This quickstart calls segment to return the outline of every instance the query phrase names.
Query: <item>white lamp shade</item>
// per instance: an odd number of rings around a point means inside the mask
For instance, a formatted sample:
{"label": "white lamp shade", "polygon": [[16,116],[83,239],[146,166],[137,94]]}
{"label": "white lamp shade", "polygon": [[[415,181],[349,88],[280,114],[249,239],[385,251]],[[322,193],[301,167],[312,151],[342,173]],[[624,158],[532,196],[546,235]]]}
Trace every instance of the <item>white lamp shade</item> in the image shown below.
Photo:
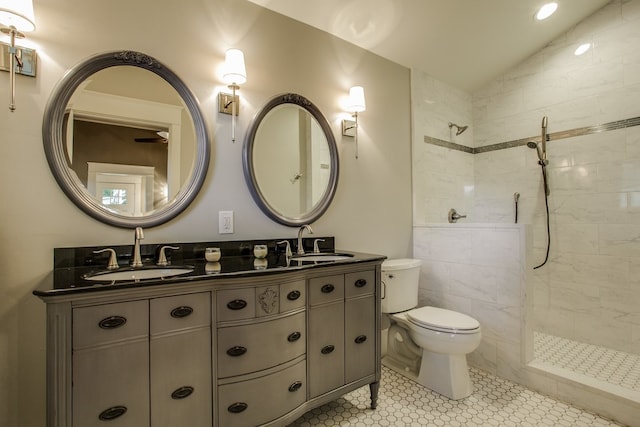
{"label": "white lamp shade", "polygon": [[350,112],[361,112],[366,110],[366,105],[365,101],[364,90],[362,86],[355,86],[350,89],[349,93],[349,97],[348,108]]}
{"label": "white lamp shade", "polygon": [[223,80],[226,84],[231,85],[233,84],[240,85],[246,82],[246,71],[243,52],[238,49],[230,49],[226,51],[225,60],[225,64],[223,76]]}
{"label": "white lamp shade", "polygon": [[8,27],[14,26],[18,31],[25,32],[35,31],[35,20],[32,0],[0,0],[0,23]]}

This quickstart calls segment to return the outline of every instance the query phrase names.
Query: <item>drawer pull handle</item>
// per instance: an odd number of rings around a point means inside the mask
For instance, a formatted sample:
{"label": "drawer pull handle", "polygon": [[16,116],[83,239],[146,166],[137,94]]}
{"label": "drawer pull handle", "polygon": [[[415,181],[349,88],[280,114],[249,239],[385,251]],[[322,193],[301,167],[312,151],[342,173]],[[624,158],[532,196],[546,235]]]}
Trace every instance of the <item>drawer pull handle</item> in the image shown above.
{"label": "drawer pull handle", "polygon": [[301,333],[297,331],[292,333],[286,339],[290,342],[294,342],[300,339],[301,337]]}
{"label": "drawer pull handle", "polygon": [[360,344],[365,342],[367,339],[366,335],[361,335],[357,337],[356,337],[354,341],[356,344]]}
{"label": "drawer pull handle", "polygon": [[299,390],[302,386],[302,382],[301,381],[297,381],[293,383],[288,387],[289,392],[294,392]]}
{"label": "drawer pull handle", "polygon": [[107,409],[101,412],[98,417],[100,421],[108,421],[113,420],[123,415],[127,412],[127,408],[124,406],[115,406]]}
{"label": "drawer pull handle", "polygon": [[230,301],[227,305],[228,308],[232,310],[240,310],[246,307],[247,306],[247,302],[243,300],[239,299],[235,299],[237,300]]}
{"label": "drawer pull handle", "polygon": [[301,295],[301,292],[297,290],[295,290],[290,292],[289,292],[287,296],[287,299],[291,301],[297,300]]}
{"label": "drawer pull handle", "polygon": [[179,306],[181,307],[174,308],[170,313],[171,317],[176,318],[183,318],[188,316],[192,314],[194,310],[193,309],[192,307],[186,306]]}
{"label": "drawer pull handle", "polygon": [[232,413],[240,413],[247,409],[248,406],[247,403],[241,402],[237,402],[232,404],[228,407],[228,411]]}
{"label": "drawer pull handle", "polygon": [[171,395],[171,398],[176,400],[183,399],[189,396],[193,393],[194,389],[193,387],[189,386],[182,386],[174,391]]}
{"label": "drawer pull handle", "polygon": [[366,279],[359,279],[355,281],[355,287],[360,288],[365,287],[367,283]]}
{"label": "drawer pull handle", "polygon": [[326,284],[321,287],[321,292],[324,293],[331,293],[335,289],[334,285],[330,284]]}
{"label": "drawer pull handle", "polygon": [[327,355],[325,354],[329,354],[334,351],[335,347],[334,345],[327,345],[321,349],[321,353]]}
{"label": "drawer pull handle", "polygon": [[114,329],[123,326],[127,321],[126,317],[118,316],[109,316],[109,317],[102,319],[98,324],[100,328],[105,329]]}
{"label": "drawer pull handle", "polygon": [[233,347],[232,347],[227,350],[227,354],[232,357],[237,357],[242,355],[246,353],[247,352],[247,348],[242,346],[235,346]]}

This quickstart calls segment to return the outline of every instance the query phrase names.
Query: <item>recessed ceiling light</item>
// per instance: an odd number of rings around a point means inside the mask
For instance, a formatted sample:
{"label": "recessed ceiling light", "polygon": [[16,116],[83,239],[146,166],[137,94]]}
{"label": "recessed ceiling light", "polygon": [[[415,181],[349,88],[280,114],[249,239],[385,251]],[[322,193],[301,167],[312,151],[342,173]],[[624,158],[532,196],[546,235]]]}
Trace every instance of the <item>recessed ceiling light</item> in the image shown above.
{"label": "recessed ceiling light", "polygon": [[558,6],[559,5],[555,2],[551,2],[542,6],[539,10],[536,15],[536,19],[538,20],[542,20],[546,19],[552,15],[556,10]]}
{"label": "recessed ceiling light", "polygon": [[579,56],[587,52],[591,47],[591,43],[583,43],[585,44],[581,44],[574,52],[575,56]]}

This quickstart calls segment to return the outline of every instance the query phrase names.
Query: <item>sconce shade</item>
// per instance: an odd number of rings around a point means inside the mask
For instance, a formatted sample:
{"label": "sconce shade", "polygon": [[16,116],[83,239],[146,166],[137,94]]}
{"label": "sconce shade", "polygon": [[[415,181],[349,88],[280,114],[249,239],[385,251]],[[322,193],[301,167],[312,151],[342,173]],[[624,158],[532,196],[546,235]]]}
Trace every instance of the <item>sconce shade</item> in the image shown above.
{"label": "sconce shade", "polygon": [[243,52],[238,49],[230,49],[226,51],[223,81],[228,85],[240,85],[246,82],[246,71]]}
{"label": "sconce shade", "polygon": [[0,23],[8,27],[15,27],[15,29],[21,32],[30,32],[35,30],[35,20],[32,0],[0,0]]}
{"label": "sconce shade", "polygon": [[350,88],[348,105],[347,107],[350,112],[355,113],[362,112],[366,110],[366,105],[365,101],[364,90],[362,86],[355,86]]}

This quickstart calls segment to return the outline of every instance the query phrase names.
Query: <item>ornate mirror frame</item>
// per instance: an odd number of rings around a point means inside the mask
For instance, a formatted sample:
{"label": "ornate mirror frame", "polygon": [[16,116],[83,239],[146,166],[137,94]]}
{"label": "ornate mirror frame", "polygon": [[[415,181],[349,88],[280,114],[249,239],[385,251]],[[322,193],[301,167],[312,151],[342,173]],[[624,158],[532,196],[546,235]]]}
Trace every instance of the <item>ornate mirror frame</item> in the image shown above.
{"label": "ornate mirror frame", "polygon": [[[133,51],[116,51],[93,56],[69,70],[58,84],[49,100],[44,113],[42,129],[44,149],[51,170],[60,187],[69,199],[83,211],[94,218],[110,225],[127,228],[144,227],[152,227],[167,222],[179,214],[193,201],[201,187],[206,175],[210,154],[209,139],[206,124],[197,99],[183,81],[167,67],[155,59],[142,53]],[[146,215],[135,217],[120,214],[101,205],[87,190],[68,166],[65,150],[64,125],[65,110],[76,89],[94,73],[107,68],[125,65],[139,67],[154,73],[171,85],[182,99],[192,117],[196,139],[195,157],[191,176],[186,181],[173,200],[162,207]]]}
{"label": "ornate mirror frame", "polygon": [[[303,96],[293,93],[287,93],[276,96],[267,102],[265,106],[257,112],[248,130],[243,147],[243,169],[245,178],[252,197],[263,213],[276,222],[288,226],[294,227],[312,223],[322,216],[329,206],[336,192],[339,173],[339,162],[337,146],[333,133],[328,122],[321,112],[313,103]],[[303,213],[299,216],[294,218],[286,216],[268,202],[257,179],[254,167],[254,150],[256,134],[264,118],[275,108],[284,104],[294,104],[306,110],[317,122],[325,136],[329,151],[330,161],[330,172],[327,186],[320,200],[314,205],[310,211]]]}

